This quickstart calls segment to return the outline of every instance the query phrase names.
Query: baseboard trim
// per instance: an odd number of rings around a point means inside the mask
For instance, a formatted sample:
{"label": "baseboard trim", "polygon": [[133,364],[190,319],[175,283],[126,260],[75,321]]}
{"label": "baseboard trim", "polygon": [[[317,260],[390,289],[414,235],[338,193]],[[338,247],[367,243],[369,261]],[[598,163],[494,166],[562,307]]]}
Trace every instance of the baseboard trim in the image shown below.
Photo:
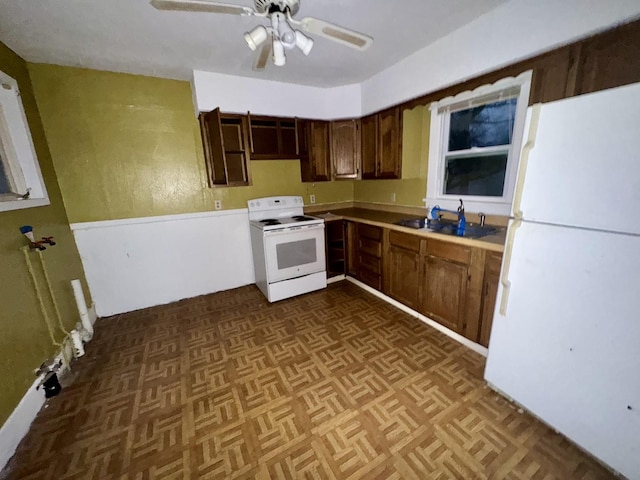
{"label": "baseboard trim", "polygon": [[477,353],[487,358],[488,353],[488,349],[443,326],[430,318],[425,316],[371,287],[347,275],[346,280],[347,280],[390,304],[430,326]]}
{"label": "baseboard trim", "polygon": [[10,459],[14,454],[18,446],[28,431],[45,401],[43,390],[35,390],[40,382],[40,378],[37,378],[28,390],[12,413],[0,429],[0,470],[2,470]]}
{"label": "baseboard trim", "polygon": [[327,284],[330,284],[338,282],[346,279],[346,275],[342,274],[327,279]]}
{"label": "baseboard trim", "polygon": [[92,304],[87,310],[90,322],[92,326],[94,325],[97,320],[97,315],[95,307],[95,304]]}

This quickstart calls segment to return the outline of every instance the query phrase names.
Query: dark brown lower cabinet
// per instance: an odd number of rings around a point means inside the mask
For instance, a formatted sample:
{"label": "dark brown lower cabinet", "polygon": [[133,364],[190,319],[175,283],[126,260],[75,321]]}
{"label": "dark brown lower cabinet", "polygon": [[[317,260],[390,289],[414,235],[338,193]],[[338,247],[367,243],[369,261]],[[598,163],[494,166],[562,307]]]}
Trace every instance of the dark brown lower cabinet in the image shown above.
{"label": "dark brown lower cabinet", "polygon": [[502,254],[444,240],[436,240],[417,235],[350,221],[345,221],[346,273],[366,284],[383,292],[390,297],[419,312],[455,332],[484,346],[488,345],[498,285]]}
{"label": "dark brown lower cabinet", "polygon": [[478,343],[488,348],[493,317],[497,298],[497,294],[499,283],[502,258],[502,254],[495,252],[488,252],[486,256],[484,271],[481,320],[480,327],[480,331]]}
{"label": "dark brown lower cabinet", "polygon": [[422,279],[422,272],[420,266],[421,256],[424,240],[417,236],[395,231],[390,231],[388,245],[386,253],[384,293],[415,310],[420,310],[420,299]]}
{"label": "dark brown lower cabinet", "polygon": [[469,266],[471,258],[471,248],[447,242],[438,241],[429,239],[427,243],[427,251],[423,262],[424,286],[420,312],[456,332],[461,334],[465,334],[466,322],[466,307],[469,278]]}
{"label": "dark brown lower cabinet", "polygon": [[330,278],[339,275],[345,274],[345,227],[342,221],[329,221],[325,223],[325,235],[326,263],[327,277]]}
{"label": "dark brown lower cabinet", "polygon": [[345,221],[346,247],[346,273],[352,277],[356,278],[358,274],[358,261],[359,257],[358,253],[357,224],[350,221]]}
{"label": "dark brown lower cabinet", "polygon": [[427,255],[425,261],[425,282],[421,313],[437,321],[448,328],[462,335],[466,326],[465,321],[465,305],[467,290],[468,266],[443,258]]}
{"label": "dark brown lower cabinet", "polygon": [[357,225],[357,247],[358,257],[357,278],[364,283],[378,290],[382,290],[382,245],[383,229],[380,227],[359,223]]}

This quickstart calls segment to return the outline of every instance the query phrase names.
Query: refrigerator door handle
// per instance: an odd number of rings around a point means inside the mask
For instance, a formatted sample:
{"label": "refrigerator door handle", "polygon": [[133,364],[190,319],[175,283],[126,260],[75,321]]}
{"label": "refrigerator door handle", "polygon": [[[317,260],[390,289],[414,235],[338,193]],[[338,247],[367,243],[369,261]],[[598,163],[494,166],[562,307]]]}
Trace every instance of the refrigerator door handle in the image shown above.
{"label": "refrigerator door handle", "polygon": [[522,150],[518,175],[513,198],[512,209],[513,215],[516,219],[525,217],[521,209],[522,194],[527,170],[529,155],[535,146],[535,141],[537,133],[539,121],[541,105],[540,103],[531,106],[531,114],[527,138]]}
{"label": "refrigerator door handle", "polygon": [[509,278],[509,274],[515,234],[522,222],[524,214],[521,208],[521,203],[529,156],[534,147],[538,128],[540,114],[541,104],[536,104],[531,107],[531,115],[528,132],[527,139],[523,147],[520,162],[519,171],[514,193],[512,208],[514,219],[509,229],[505,248],[503,265],[500,282],[503,288],[500,303],[499,314],[505,317],[511,285]]}
{"label": "refrigerator door handle", "polygon": [[505,317],[507,308],[509,294],[511,286],[511,283],[509,279],[509,274],[512,256],[513,246],[516,230],[522,225],[522,218],[516,218],[511,225],[508,232],[507,242],[505,246],[504,259],[500,282],[501,282],[503,288],[500,303],[499,313]]}

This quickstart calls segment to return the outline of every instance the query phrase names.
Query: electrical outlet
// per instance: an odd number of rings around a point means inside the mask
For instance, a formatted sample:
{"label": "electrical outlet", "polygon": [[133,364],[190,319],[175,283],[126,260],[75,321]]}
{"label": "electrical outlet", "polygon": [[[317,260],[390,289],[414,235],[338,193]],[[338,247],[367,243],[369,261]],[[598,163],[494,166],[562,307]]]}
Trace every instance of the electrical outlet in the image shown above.
{"label": "electrical outlet", "polygon": [[310,197],[310,202],[311,204],[315,204],[316,200],[316,196],[313,194],[311,194]]}
{"label": "electrical outlet", "polygon": [[222,204],[221,200],[215,200],[214,202],[214,206],[215,210],[221,210],[222,208]]}
{"label": "electrical outlet", "polygon": [[394,203],[396,202],[396,194],[395,192],[391,194],[391,202]]}

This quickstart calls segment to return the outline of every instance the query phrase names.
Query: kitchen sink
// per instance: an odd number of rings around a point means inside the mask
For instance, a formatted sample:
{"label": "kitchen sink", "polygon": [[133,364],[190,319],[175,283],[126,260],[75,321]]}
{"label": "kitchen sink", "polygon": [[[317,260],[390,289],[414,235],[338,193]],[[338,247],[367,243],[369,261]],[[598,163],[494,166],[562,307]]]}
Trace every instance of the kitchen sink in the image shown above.
{"label": "kitchen sink", "polygon": [[[447,220],[442,219],[438,220],[416,219],[403,219],[394,224],[415,229],[419,229],[426,230],[447,235],[457,236],[457,221]],[[463,237],[472,238],[479,238],[492,235],[498,232],[499,228],[497,227],[472,223],[467,223]]]}

